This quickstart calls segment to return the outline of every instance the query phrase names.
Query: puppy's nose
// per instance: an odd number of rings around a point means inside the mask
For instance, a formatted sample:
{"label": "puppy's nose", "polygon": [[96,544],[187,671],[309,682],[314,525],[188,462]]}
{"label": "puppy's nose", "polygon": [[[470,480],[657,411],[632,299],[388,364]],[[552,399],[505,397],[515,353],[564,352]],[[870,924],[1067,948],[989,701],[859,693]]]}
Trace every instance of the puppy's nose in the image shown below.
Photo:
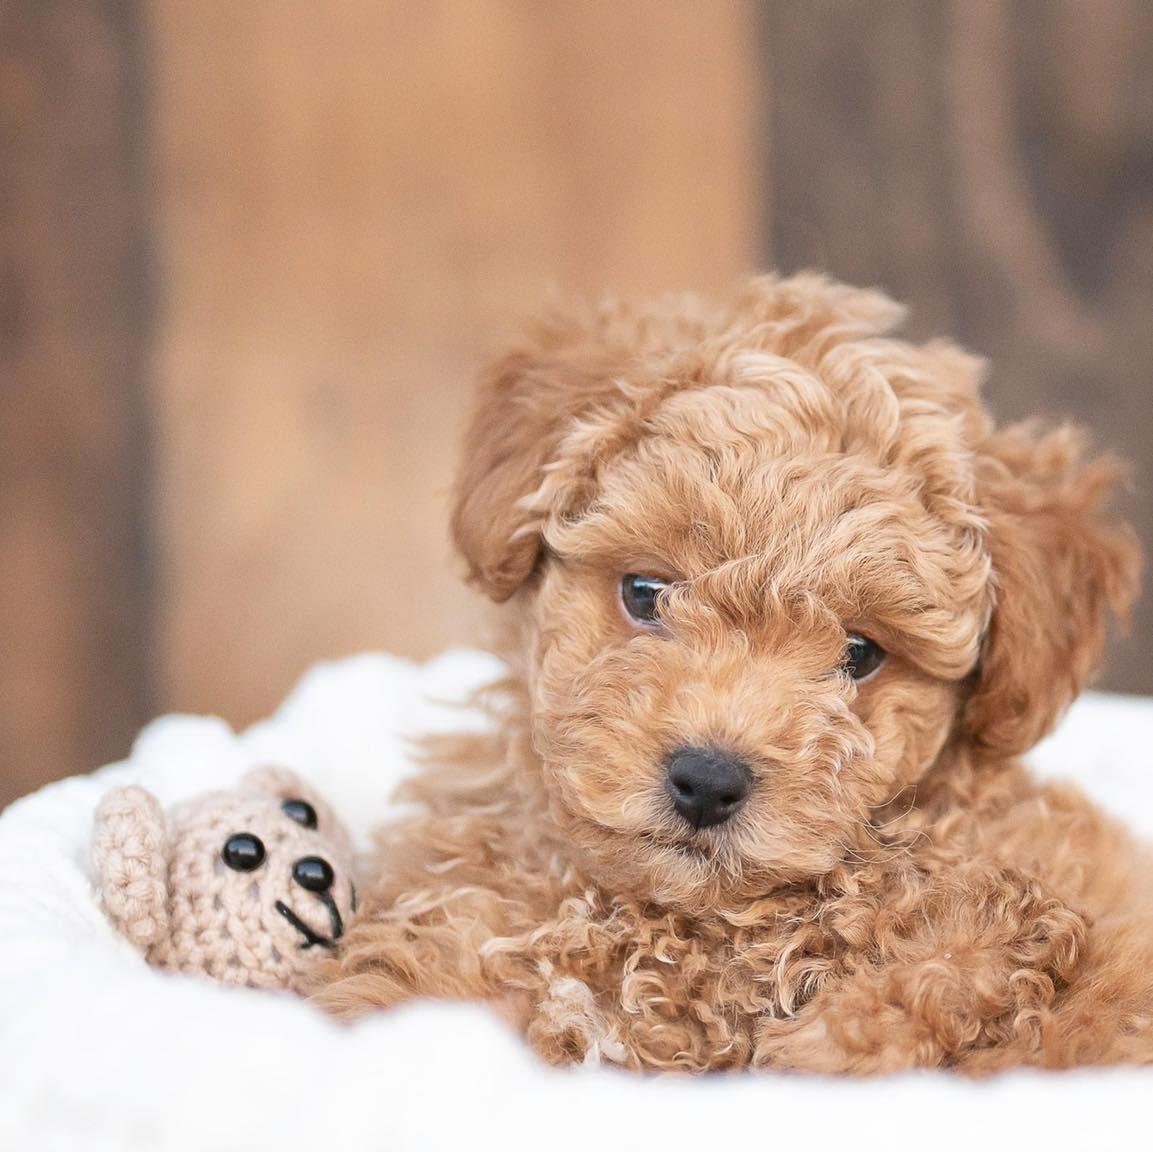
{"label": "puppy's nose", "polygon": [[716,825],[729,819],[743,804],[751,788],[751,775],[745,764],[734,756],[715,748],[703,747],[682,747],[674,750],[666,760],[666,789],[678,813],[696,829]]}
{"label": "puppy's nose", "polygon": [[313,893],[323,893],[328,891],[334,883],[334,872],[330,864],[320,857],[310,856],[299,859],[295,864],[293,870],[293,878],[298,885]]}

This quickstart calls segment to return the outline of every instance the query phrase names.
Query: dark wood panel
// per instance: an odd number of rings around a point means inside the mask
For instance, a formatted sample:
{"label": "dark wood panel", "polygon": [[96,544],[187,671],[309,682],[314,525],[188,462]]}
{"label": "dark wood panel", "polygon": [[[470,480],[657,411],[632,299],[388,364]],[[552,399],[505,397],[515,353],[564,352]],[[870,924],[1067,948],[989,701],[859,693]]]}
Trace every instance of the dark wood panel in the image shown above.
{"label": "dark wood panel", "polygon": [[[989,402],[1001,416],[1072,417],[1094,428],[1097,440],[1134,461],[1136,481],[1126,506],[1153,554],[1153,96],[1153,6],[1142,0],[955,0],[948,4],[907,0],[775,0],[761,7],[767,78],[767,239],[770,261],[785,270],[814,265],[850,281],[877,284],[911,305],[915,333],[953,335],[992,359]],[[1147,594],[1136,614],[1132,637],[1116,646],[1107,685],[1153,693],[1153,603]]]}
{"label": "dark wood panel", "polygon": [[41,0],[4,0],[0,5],[0,647],[0,804],[50,778],[79,771],[126,752],[133,732],[147,716],[147,599],[143,557],[143,416],[139,402],[148,315],[139,147],[140,107],[133,7],[129,4]]}

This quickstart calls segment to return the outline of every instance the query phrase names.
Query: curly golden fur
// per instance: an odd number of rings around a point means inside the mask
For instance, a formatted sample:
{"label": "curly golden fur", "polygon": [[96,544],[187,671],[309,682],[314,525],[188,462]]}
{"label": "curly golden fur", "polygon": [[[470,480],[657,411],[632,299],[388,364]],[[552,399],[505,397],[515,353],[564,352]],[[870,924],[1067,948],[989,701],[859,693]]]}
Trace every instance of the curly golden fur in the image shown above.
{"label": "curly golden fur", "polygon": [[[980,362],[945,342],[917,346],[889,337],[902,312],[883,296],[807,276],[753,279],[723,305],[677,296],[640,309],[614,303],[548,318],[484,380],[458,483],[453,531],[476,584],[504,607],[508,681],[489,692],[493,729],[442,744],[406,793],[421,813],[383,831],[377,887],[315,998],[345,1018],[419,996],[484,999],[498,1006],[550,1062],[601,1058],[637,1069],[768,1067],[841,1073],[947,1065],[978,1073],[1011,1066],[1147,1061],[1153,1054],[1153,894],[1141,848],[1072,788],[1038,785],[1017,759],[1051,728],[1099,664],[1110,614],[1123,616],[1136,590],[1138,561],[1133,535],[1108,514],[1115,463],[1087,457],[1076,430],[995,429],[979,402]],[[669,753],[684,746],[720,749],[745,764],[752,790],[731,820],[696,828],[673,808],[664,773]],[[666,579],[657,626],[640,627],[621,609],[620,579],[630,572]],[[867,635],[889,654],[875,675],[856,682],[844,668],[848,635]]]}

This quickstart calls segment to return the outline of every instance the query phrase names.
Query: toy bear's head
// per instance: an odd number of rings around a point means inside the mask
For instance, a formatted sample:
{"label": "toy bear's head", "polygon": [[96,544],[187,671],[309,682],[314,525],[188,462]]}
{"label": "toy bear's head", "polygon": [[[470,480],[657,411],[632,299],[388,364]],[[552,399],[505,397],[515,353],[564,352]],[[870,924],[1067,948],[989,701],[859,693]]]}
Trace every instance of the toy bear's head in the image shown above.
{"label": "toy bear's head", "polygon": [[164,812],[153,795],[135,785],[114,790],[104,797],[96,813],[94,856],[103,907],[119,931],[145,952],[150,963],[175,970],[202,973],[226,982],[261,987],[301,988],[311,967],[333,948],[357,907],[349,836],[328,806],[293,774],[283,769],[263,768],[248,773],[235,790],[204,794]]}

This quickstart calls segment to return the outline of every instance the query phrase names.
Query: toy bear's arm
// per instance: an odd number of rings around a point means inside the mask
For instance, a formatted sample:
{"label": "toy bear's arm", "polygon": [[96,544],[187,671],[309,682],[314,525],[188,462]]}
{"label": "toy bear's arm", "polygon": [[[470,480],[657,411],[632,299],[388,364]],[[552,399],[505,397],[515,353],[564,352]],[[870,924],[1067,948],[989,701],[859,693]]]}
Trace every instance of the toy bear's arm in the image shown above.
{"label": "toy bear's arm", "polygon": [[827,1073],[877,1073],[961,1063],[966,1054],[995,1044],[1030,1051],[1061,987],[1070,979],[1085,951],[1086,920],[1022,872],[991,863],[975,863],[944,875],[906,878],[894,891],[855,894],[832,905],[828,920],[844,946],[839,973],[793,1017],[765,1019],[758,1030],[754,1061],[758,1065]]}

